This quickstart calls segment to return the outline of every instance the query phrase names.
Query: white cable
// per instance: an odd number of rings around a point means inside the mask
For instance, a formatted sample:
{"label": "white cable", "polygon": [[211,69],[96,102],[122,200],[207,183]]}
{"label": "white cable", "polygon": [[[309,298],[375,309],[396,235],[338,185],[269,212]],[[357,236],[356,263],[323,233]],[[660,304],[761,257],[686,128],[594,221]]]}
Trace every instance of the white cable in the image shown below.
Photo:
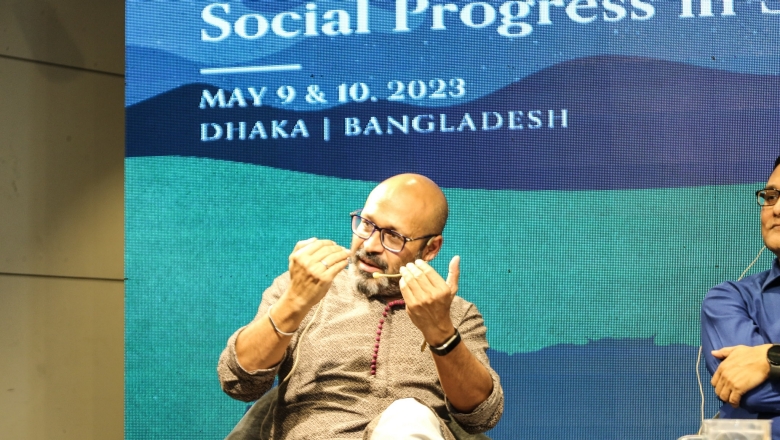
{"label": "white cable", "polygon": [[700,372],[700,364],[703,348],[700,344],[696,364],[696,375],[699,388],[701,398],[700,415],[701,421],[699,430],[697,432],[698,435],[701,435],[703,427],[703,423],[705,418],[704,412],[705,408],[705,397],[702,384]]}
{"label": "white cable", "polygon": [[[703,348],[704,347],[700,346],[698,352],[696,364],[696,375],[701,398],[700,415],[701,420],[700,427],[697,434],[702,434],[703,424],[705,417],[704,413],[705,407],[705,398],[700,372],[700,365]],[[747,266],[736,281],[740,281],[759,259],[766,247],[767,246],[762,246],[762,247],[756,256],[748,266]],[[718,418],[719,414],[718,411],[713,418]]]}
{"label": "white cable", "polygon": [[756,263],[760,257],[762,253],[766,248],[766,246],[763,246],[754,259],[749,265],[742,273],[738,279],[737,281],[740,281],[750,269]]}
{"label": "white cable", "polygon": [[280,383],[280,386],[286,382],[291,376],[295,370],[298,364],[298,358],[300,351],[300,346],[304,336],[307,332],[312,324],[315,320],[325,299],[324,297],[319,303],[315,312],[311,319],[298,338],[295,351],[295,355],[294,359],[293,364],[289,372],[285,377]]}

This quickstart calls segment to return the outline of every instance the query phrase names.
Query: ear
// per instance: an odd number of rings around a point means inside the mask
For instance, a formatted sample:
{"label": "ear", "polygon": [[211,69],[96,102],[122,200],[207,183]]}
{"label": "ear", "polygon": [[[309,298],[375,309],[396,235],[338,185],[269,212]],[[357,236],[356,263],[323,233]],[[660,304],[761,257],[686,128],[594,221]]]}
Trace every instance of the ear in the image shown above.
{"label": "ear", "polygon": [[440,250],[443,243],[443,239],[442,235],[438,235],[429,239],[424,248],[422,254],[422,259],[427,262],[431,261],[436,257]]}

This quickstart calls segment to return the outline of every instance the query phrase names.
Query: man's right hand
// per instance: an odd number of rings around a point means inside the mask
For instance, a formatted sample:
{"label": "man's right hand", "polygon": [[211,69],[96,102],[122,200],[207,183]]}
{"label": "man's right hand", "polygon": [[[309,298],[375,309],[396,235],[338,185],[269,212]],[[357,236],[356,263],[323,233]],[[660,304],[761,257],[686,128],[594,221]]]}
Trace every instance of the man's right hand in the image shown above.
{"label": "man's right hand", "polygon": [[723,401],[730,404],[735,408],[739,406],[742,396],[766,380],[770,369],[767,357],[767,351],[773,344],[764,344],[753,347],[743,345],[727,347],[712,351],[712,355],[719,359],[723,359],[711,379],[711,383],[715,389],[715,393]]}
{"label": "man's right hand", "polygon": [[[347,266],[350,254],[348,250],[329,240],[320,240],[313,238],[297,243],[289,259],[290,285],[268,312],[279,330],[285,332],[293,332],[297,330],[310,309],[324,297],[338,273]],[[235,344],[237,360],[242,367],[248,371],[270,368],[281,361],[292,337],[276,333],[267,314],[260,319],[256,319],[245,327],[238,335]]]}
{"label": "man's right hand", "polygon": [[335,277],[349,264],[350,251],[330,240],[320,240],[314,237],[310,239],[298,242],[289,258],[289,269],[291,280],[290,286],[285,294],[284,301],[300,311],[307,311],[321,300],[329,289]]}

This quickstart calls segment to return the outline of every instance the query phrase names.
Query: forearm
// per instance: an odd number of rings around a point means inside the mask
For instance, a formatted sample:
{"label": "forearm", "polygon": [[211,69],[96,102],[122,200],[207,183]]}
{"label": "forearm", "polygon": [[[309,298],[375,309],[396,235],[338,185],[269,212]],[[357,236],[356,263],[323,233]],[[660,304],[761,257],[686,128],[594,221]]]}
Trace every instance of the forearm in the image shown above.
{"label": "forearm", "polygon": [[269,312],[280,331],[287,333],[294,333],[300,326],[310,307],[300,304],[290,299],[286,292],[263,316],[249,324],[237,337],[235,347],[238,363],[245,369],[249,371],[270,368],[276,365],[282,360],[293,336],[282,335],[274,329],[269,318]]}
{"label": "forearm", "polygon": [[455,349],[443,356],[432,355],[436,366],[440,382],[447,398],[451,405],[460,412],[467,413],[471,412],[487,399],[493,390],[492,378],[487,370],[468,349],[464,343],[460,343]]}
{"label": "forearm", "polygon": [[766,381],[754,388],[744,395],[739,406],[754,413],[763,412],[780,413],[780,384]]}
{"label": "forearm", "polygon": [[221,386],[224,392],[235,399],[243,401],[252,401],[257,399],[272,387],[278,368],[255,370],[248,371],[239,364],[235,352],[235,344],[238,334],[244,329],[242,328],[231,336],[228,340],[227,345],[221,354],[218,364],[217,370]]}

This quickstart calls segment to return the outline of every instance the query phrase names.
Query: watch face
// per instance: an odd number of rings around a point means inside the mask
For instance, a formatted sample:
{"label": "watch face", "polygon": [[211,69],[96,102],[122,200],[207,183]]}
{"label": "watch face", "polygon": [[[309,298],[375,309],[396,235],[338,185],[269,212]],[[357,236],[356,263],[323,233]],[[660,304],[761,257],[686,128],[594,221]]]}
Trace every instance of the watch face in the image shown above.
{"label": "watch face", "polygon": [[780,365],[780,345],[772,345],[774,346],[770,347],[767,353],[767,357],[770,364],[776,365]]}

